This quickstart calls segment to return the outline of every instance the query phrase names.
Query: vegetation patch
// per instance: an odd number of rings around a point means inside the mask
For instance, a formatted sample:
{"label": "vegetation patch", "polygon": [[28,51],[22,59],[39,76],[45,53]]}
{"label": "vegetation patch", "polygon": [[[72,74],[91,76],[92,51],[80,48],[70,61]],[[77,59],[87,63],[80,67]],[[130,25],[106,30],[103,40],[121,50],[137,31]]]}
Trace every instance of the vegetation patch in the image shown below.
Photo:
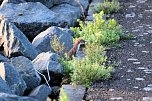
{"label": "vegetation patch", "polygon": [[111,14],[119,11],[121,7],[120,6],[120,2],[119,4],[118,0],[104,0],[104,3],[99,3],[94,9],[95,12],[98,13],[102,11],[106,12],[104,13],[107,14]]}
{"label": "vegetation patch", "polygon": [[117,23],[114,19],[106,20],[105,20],[101,17],[103,17],[104,13],[102,10],[99,14],[95,14],[93,15],[94,17],[94,21],[92,22],[87,21],[84,23],[81,21],[79,21],[79,23],[80,27],[70,28],[75,31],[75,38],[80,37],[89,43],[96,43],[100,45],[107,46],[115,43],[120,40],[120,36],[122,35],[122,30],[121,25],[117,24]]}
{"label": "vegetation patch", "polygon": [[110,76],[113,69],[114,71],[114,68],[110,66],[106,67],[105,66],[105,65],[107,58],[105,54],[105,50],[104,52],[103,47],[99,47],[101,46],[94,44],[90,44],[86,46],[85,54],[86,52],[86,54],[84,58],[82,59],[74,59],[73,63],[72,64],[73,69],[74,67],[73,72],[72,76],[71,74],[71,79],[74,84],[81,84],[85,86],[85,87],[89,87],[93,82],[100,79],[100,78],[104,79],[108,79]]}
{"label": "vegetation patch", "polygon": [[85,86],[85,87],[89,87],[93,82],[100,79],[100,78],[105,79],[106,79],[110,78],[111,74],[114,70],[114,68],[113,67],[109,65],[110,66],[105,66],[107,60],[106,53],[103,47],[95,44],[87,44],[85,50],[85,57],[82,59],[78,59],[74,58],[71,60],[66,60],[62,58],[60,58],[60,62],[63,64],[64,68],[64,72],[65,76],[68,75],[71,77],[71,80],[74,85],[77,84],[81,84]]}
{"label": "vegetation patch", "polygon": [[[73,57],[73,58],[71,61],[68,57],[66,53],[63,58],[60,55],[60,61],[64,67],[64,74],[65,76],[69,76],[73,84],[81,84],[85,86],[85,87],[89,87],[92,83],[100,79],[106,79],[110,78],[111,74],[115,70],[113,65],[107,63],[107,58],[105,48],[106,46],[110,46],[117,43],[120,39],[122,35],[123,35],[121,26],[113,19],[107,20],[105,20],[101,17],[105,14],[104,13],[102,10],[99,14],[94,14],[94,20],[95,21],[91,22],[86,21],[84,24],[82,21],[79,21],[80,27],[70,28],[75,31],[75,33],[74,40],[78,38],[81,38],[87,42],[84,53],[85,53],[85,57],[82,59],[77,59]],[[52,43],[52,45],[56,53],[60,54],[63,49],[64,51],[63,45],[61,45],[58,39],[54,39]],[[53,44],[58,43],[55,45]]]}

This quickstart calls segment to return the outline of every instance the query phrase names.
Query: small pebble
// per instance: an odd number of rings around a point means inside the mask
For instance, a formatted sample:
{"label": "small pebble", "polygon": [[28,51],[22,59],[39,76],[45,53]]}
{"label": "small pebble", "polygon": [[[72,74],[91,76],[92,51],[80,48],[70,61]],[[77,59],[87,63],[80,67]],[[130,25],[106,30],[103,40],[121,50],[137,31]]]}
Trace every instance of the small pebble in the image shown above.
{"label": "small pebble", "polygon": [[130,81],[132,79],[127,79],[127,81]]}
{"label": "small pebble", "polygon": [[122,100],[124,98],[120,97],[112,97],[114,98],[110,98],[110,100]]}
{"label": "small pebble", "polygon": [[148,68],[143,67],[138,67],[137,69],[143,70]]}
{"label": "small pebble", "polygon": [[145,91],[152,91],[152,87],[146,87],[142,89]]}
{"label": "small pebble", "polygon": [[134,71],[130,69],[129,69],[126,71],[129,73]]}
{"label": "small pebble", "polygon": [[139,36],[141,36],[141,37],[145,35],[140,34]]}
{"label": "small pebble", "polygon": [[143,101],[152,101],[152,97],[143,97]]}
{"label": "small pebble", "polygon": [[138,0],[136,1],[139,5],[140,3],[144,3],[148,0]]}
{"label": "small pebble", "polygon": [[149,84],[148,87],[152,87],[152,84]]}
{"label": "small pebble", "polygon": [[150,30],[146,32],[151,33],[152,33],[152,30]]}
{"label": "small pebble", "polygon": [[152,72],[152,70],[148,69],[145,69],[144,72]]}
{"label": "small pebble", "polygon": [[149,51],[141,51],[144,53],[149,53]]}
{"label": "small pebble", "polygon": [[134,62],[132,63],[137,65],[141,63],[142,62]]}
{"label": "small pebble", "polygon": [[147,74],[151,74],[151,72],[144,72]]}
{"label": "small pebble", "polygon": [[114,91],[114,89],[109,89],[109,91]]}
{"label": "small pebble", "polygon": [[135,13],[133,12],[130,13],[132,14],[126,14],[125,17],[127,18],[131,18],[135,17]]}
{"label": "small pebble", "polygon": [[144,35],[148,35],[150,33],[145,33],[147,32],[143,33]]}
{"label": "small pebble", "polygon": [[138,45],[140,44],[137,42],[133,44]]}
{"label": "small pebble", "polygon": [[138,86],[134,86],[133,88],[138,89],[139,87]]}
{"label": "small pebble", "polygon": [[138,61],[138,59],[133,58],[129,58],[128,61]]}
{"label": "small pebble", "polygon": [[143,81],[145,79],[143,78],[134,78],[139,81]]}
{"label": "small pebble", "polygon": [[133,8],[137,6],[131,5],[127,8]]}
{"label": "small pebble", "polygon": [[137,29],[136,30],[132,30],[132,32],[137,32],[141,30]]}

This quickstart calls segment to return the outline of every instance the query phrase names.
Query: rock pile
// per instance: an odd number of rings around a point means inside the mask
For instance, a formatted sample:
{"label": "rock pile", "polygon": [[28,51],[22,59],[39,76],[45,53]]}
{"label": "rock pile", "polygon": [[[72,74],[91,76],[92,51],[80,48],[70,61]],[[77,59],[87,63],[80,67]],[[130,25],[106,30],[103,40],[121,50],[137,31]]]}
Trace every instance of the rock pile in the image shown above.
{"label": "rock pile", "polygon": [[[63,67],[58,60],[58,55],[54,51],[50,44],[56,35],[62,45],[64,43],[65,51],[63,52],[68,52],[73,46],[72,39],[74,32],[68,28],[76,25],[76,20],[80,18],[84,14],[87,9],[89,4],[89,0],[0,0],[0,60],[0,100],[13,101],[24,101],[22,100],[31,101],[46,101],[48,95],[49,95],[53,92],[57,92],[61,83],[63,74]],[[58,88],[54,91],[54,88]]]}

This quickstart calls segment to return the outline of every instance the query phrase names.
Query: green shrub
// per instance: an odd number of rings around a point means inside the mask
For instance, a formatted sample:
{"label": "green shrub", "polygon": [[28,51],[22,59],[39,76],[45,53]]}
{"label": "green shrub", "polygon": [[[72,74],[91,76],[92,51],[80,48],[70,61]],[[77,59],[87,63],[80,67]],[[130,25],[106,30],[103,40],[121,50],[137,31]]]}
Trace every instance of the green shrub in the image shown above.
{"label": "green shrub", "polygon": [[76,60],[75,62],[76,68],[75,68],[71,77],[72,78],[72,82],[76,84],[81,84],[85,86],[85,87],[89,87],[93,82],[101,78],[102,77],[104,79],[106,79],[110,77],[111,75],[110,73],[112,68],[110,67],[109,66],[106,70],[105,66],[101,65],[100,65],[97,63],[90,63],[90,61],[84,59],[82,60]]}
{"label": "green shrub", "polygon": [[61,44],[59,39],[55,34],[54,36],[50,43],[51,45],[51,46],[55,52],[59,55],[63,56],[65,48],[64,45],[64,43]]}
{"label": "green shrub", "polygon": [[130,40],[135,39],[135,36],[133,34],[129,33],[125,34],[120,37],[120,40]]}
{"label": "green shrub", "polygon": [[85,86],[86,87],[90,86],[93,82],[101,78],[106,79],[110,77],[111,76],[111,72],[113,69],[111,66],[105,67],[105,63],[107,58],[105,55],[105,53],[103,49],[103,48],[98,45],[94,44],[89,44],[91,45],[86,46],[85,54],[86,52],[86,54],[85,58],[81,59],[74,59],[74,60],[71,65],[73,69],[73,72],[71,76],[71,81],[75,84],[81,84]]}
{"label": "green shrub", "polygon": [[111,76],[111,72],[115,69],[111,66],[104,67],[107,60],[106,53],[103,47],[93,43],[94,44],[87,44],[85,48],[85,57],[82,59],[75,59],[71,60],[60,58],[60,61],[64,67],[64,74],[66,75],[70,75],[72,83],[75,84],[81,84],[87,87],[89,86],[95,81],[101,78],[104,79],[106,79],[110,77]]}
{"label": "green shrub", "polygon": [[82,21],[79,21],[79,23],[80,27],[71,28],[74,32],[75,30],[75,38],[80,37],[87,41],[89,43],[96,43],[101,45],[106,46],[116,43],[118,40],[119,42],[120,37],[122,34],[122,29],[120,25],[118,24],[117,23],[114,19],[111,19],[107,21],[106,21],[101,17],[105,14],[104,13],[102,10],[99,14],[94,14],[93,17],[94,15],[94,20],[95,21],[91,22],[86,21],[84,24]]}
{"label": "green shrub", "polygon": [[72,73],[73,69],[71,66],[71,61],[73,60],[69,61],[69,59],[66,53],[64,55],[64,48],[65,50],[64,44],[65,43],[61,44],[59,38],[55,35],[52,40],[51,42],[51,46],[55,52],[56,53],[57,53],[59,58],[59,62],[63,65],[64,69],[63,67],[64,73],[64,75],[70,75]]}
{"label": "green shrub", "polygon": [[85,50],[85,56],[86,54],[85,58],[89,59],[90,63],[96,63],[96,62],[100,64],[103,64],[104,65],[107,60],[106,53],[104,47],[97,44],[93,44],[95,43],[86,45]]}
{"label": "green shrub", "polygon": [[68,75],[67,76],[73,73],[73,69],[71,65],[74,60],[70,60],[66,57],[67,58],[59,57],[59,60],[62,65],[63,65],[64,75]]}
{"label": "green shrub", "polygon": [[99,3],[94,9],[96,13],[100,13],[98,12],[103,11],[107,14],[111,14],[119,11],[120,9],[120,5],[118,1],[119,0],[111,0],[113,1],[104,0],[104,3]]}

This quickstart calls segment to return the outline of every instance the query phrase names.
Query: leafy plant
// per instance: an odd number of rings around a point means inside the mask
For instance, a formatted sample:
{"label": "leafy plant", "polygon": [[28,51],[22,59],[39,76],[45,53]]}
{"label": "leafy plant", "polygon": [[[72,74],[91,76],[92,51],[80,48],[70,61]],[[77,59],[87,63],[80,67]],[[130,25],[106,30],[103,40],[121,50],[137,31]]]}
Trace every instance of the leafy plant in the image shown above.
{"label": "leafy plant", "polygon": [[84,24],[82,21],[79,21],[79,23],[80,27],[70,28],[76,33],[75,36],[76,38],[79,37],[83,38],[85,40],[89,43],[95,43],[105,46],[109,46],[107,45],[113,44],[120,40],[120,36],[122,35],[122,29],[120,25],[118,24],[117,23],[114,19],[111,19],[107,21],[106,21],[101,17],[105,14],[104,13],[102,10],[99,14],[95,14],[93,15],[94,19],[94,20],[95,21],[91,22],[86,21]]}
{"label": "leafy plant", "polygon": [[120,37],[120,40],[131,40],[135,38],[135,36],[133,34],[129,33],[127,34],[125,34]]}
{"label": "leafy plant", "polygon": [[86,45],[85,50],[85,56],[86,54],[85,58],[90,59],[88,60],[92,63],[96,63],[96,62],[100,64],[103,64],[104,65],[107,60],[105,49],[104,47],[97,44],[93,44],[95,43]]}
{"label": "leafy plant", "polygon": [[119,4],[118,0],[114,0],[108,1],[110,0],[104,0],[104,3],[100,3],[95,7],[94,11],[97,13],[100,13],[98,12],[103,11],[107,14],[111,14],[119,11],[120,9],[120,2]]}
{"label": "leafy plant", "polygon": [[73,84],[81,84],[87,87],[91,85],[93,82],[101,78],[106,79],[110,77],[111,76],[111,72],[115,69],[111,66],[105,66],[106,60],[107,62],[106,52],[105,52],[103,47],[93,43],[94,44],[87,44],[85,48],[85,57],[82,59],[75,59],[71,60],[60,58],[60,61],[64,67],[64,73],[65,75],[69,75],[71,76],[71,80]]}
{"label": "leafy plant", "polygon": [[67,76],[73,73],[73,69],[71,65],[71,64],[73,60],[69,60],[67,56],[65,57],[67,58],[59,57],[59,58],[60,63],[62,64],[64,68],[63,67],[64,73],[64,75],[68,75]]}
{"label": "leafy plant", "polygon": [[65,48],[64,45],[64,43],[61,44],[59,39],[55,34],[54,36],[50,44],[51,44],[51,46],[56,53],[60,55],[61,55],[65,54],[63,52]]}
{"label": "leafy plant", "polygon": [[71,79],[74,84],[81,84],[85,86],[85,87],[89,87],[93,82],[101,78],[106,79],[110,77],[111,76],[111,72],[113,69],[111,66],[105,67],[105,63],[107,58],[105,55],[105,53],[102,48],[102,47],[99,46],[95,44],[91,44],[87,46],[85,51],[86,55],[82,60],[78,59],[74,59],[74,60],[71,65],[74,69],[73,70],[73,74],[71,75]]}

